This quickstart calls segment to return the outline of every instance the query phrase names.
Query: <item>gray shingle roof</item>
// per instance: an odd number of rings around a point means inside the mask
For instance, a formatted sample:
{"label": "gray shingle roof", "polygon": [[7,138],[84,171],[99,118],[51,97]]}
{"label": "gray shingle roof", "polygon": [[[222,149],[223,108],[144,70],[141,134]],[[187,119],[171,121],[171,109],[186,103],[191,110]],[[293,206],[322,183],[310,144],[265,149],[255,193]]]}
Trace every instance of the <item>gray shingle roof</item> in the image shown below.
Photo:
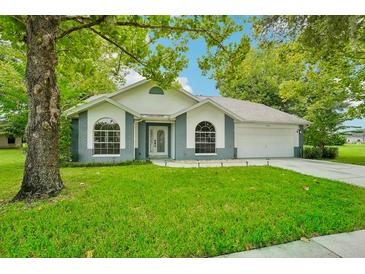
{"label": "gray shingle roof", "polygon": [[208,98],[234,113],[238,116],[247,121],[264,122],[268,122],[290,124],[306,125],[310,123],[306,120],[295,115],[289,114],[267,106],[262,104],[241,100],[226,97],[218,96],[196,96],[199,100],[203,100]]}
{"label": "gray shingle roof", "polygon": [[106,95],[107,94],[97,94],[99,95],[94,95],[86,99],[85,98],[85,102],[90,102],[95,100]]}
{"label": "gray shingle roof", "polygon": [[365,138],[365,133],[353,133],[349,136],[356,137],[360,137]]}

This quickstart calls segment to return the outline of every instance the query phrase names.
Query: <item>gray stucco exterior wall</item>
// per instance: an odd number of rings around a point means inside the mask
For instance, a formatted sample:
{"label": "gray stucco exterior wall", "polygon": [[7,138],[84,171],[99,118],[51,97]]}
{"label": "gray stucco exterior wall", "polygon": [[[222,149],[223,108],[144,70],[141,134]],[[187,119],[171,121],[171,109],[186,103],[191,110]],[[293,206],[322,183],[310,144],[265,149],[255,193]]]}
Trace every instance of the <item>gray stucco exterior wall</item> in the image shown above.
{"label": "gray stucco exterior wall", "polygon": [[235,158],[234,137],[234,121],[230,116],[225,115],[225,147],[216,149],[216,155],[196,155],[194,148],[186,148],[187,140],[186,142],[187,130],[187,117],[186,112],[176,118],[175,127],[175,156],[176,160],[200,160],[223,159],[231,159]]}
{"label": "gray stucco exterior wall", "polygon": [[299,127],[299,146],[295,147],[294,148],[294,157],[300,158],[303,157],[304,140],[304,127],[305,126],[301,125]]}
{"label": "gray stucco exterior wall", "polygon": [[186,139],[187,123],[187,117],[186,113],[184,113],[176,117],[175,124],[175,159],[179,160],[180,159],[186,159],[187,156],[185,151],[186,149]]}
{"label": "gray stucco exterior wall", "polygon": [[144,121],[142,121],[138,123],[138,147],[135,154],[136,155],[136,159],[140,160],[144,160],[147,159],[146,140],[147,136],[146,135],[146,122]]}
{"label": "gray stucco exterior wall", "polygon": [[76,162],[77,160],[78,162],[78,148],[79,142],[78,144],[79,136],[79,119],[72,119],[71,130],[71,151],[72,161]]}
{"label": "gray stucco exterior wall", "polygon": [[79,125],[78,144],[78,161],[83,162],[87,162],[89,158],[88,156],[87,141],[87,124],[88,112],[86,111],[79,114]]}
{"label": "gray stucco exterior wall", "polygon": [[83,162],[119,162],[129,160],[134,160],[134,118],[132,114],[126,112],[125,119],[125,129],[121,129],[121,134],[125,134],[125,148],[120,150],[120,156],[109,156],[105,157],[97,156],[93,156],[93,150],[87,148],[87,111],[79,114],[78,127],[78,161]]}

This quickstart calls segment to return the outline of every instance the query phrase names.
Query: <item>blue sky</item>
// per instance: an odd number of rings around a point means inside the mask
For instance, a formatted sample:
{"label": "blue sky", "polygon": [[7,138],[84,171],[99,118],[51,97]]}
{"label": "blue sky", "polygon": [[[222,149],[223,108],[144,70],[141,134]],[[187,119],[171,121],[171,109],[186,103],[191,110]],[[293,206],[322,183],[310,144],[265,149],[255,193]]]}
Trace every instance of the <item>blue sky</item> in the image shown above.
{"label": "blue sky", "polygon": [[[198,40],[192,41],[189,42],[189,51],[187,55],[189,61],[189,65],[186,69],[181,72],[180,77],[185,77],[188,79],[188,83],[192,88],[193,94],[198,95],[219,95],[219,91],[215,87],[215,81],[203,76],[199,68],[197,63],[197,59],[203,55],[206,51],[205,44],[203,38]],[[253,41],[251,45],[256,46],[256,42],[252,36],[253,32],[251,23],[245,23],[245,26],[243,32],[238,32],[232,35],[228,42],[238,42],[243,34],[249,35]],[[233,16],[234,20],[241,23],[243,19],[249,16]]]}

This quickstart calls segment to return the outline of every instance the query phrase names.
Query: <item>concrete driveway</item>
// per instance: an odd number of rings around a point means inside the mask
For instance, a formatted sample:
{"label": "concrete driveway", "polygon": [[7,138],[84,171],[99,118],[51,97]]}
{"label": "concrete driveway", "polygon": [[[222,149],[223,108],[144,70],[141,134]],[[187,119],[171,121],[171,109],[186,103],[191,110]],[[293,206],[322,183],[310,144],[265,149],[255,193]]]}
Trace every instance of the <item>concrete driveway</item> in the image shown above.
{"label": "concrete driveway", "polygon": [[153,160],[154,164],[162,166],[179,167],[191,168],[208,167],[237,166],[258,166],[269,165],[295,171],[303,174],[330,179],[341,181],[360,186],[365,188],[365,166],[338,163],[326,161],[302,159],[298,158],[279,158],[270,160],[262,159],[247,159],[225,160],[188,161],[175,161]]}
{"label": "concrete driveway", "polygon": [[324,161],[317,160],[299,159],[293,158],[295,159],[279,159],[271,160],[271,165],[295,171],[304,174],[325,178],[342,181],[363,187],[365,187],[365,166],[346,164]]}

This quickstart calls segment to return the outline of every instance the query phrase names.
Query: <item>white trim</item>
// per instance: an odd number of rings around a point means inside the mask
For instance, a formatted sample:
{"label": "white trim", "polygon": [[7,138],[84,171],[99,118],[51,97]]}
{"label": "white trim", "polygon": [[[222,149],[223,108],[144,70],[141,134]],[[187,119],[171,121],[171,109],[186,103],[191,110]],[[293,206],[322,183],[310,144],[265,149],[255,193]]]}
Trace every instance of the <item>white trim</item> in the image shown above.
{"label": "white trim", "polygon": [[92,157],[120,157],[120,154],[93,154]]}
{"label": "white trim", "polygon": [[121,89],[117,91],[106,95],[106,96],[110,98],[111,97],[118,95],[130,89],[144,84],[150,82],[150,80],[144,79],[141,80],[136,82],[132,84],[122,88]]}
{"label": "white trim", "polygon": [[90,102],[85,103],[81,104],[80,104],[69,109],[64,112],[67,115],[65,116],[70,116],[74,114],[76,114],[86,109],[104,101],[106,99],[105,96],[101,96]]}
{"label": "white trim", "polygon": [[172,121],[175,121],[175,118],[171,118],[171,116],[169,115],[155,115],[141,114],[140,118],[146,121],[150,122],[154,122],[169,123]]}
{"label": "white trim", "polygon": [[71,116],[75,114],[79,113],[92,107],[98,104],[107,102],[121,109],[130,113],[139,118],[140,116],[140,114],[133,110],[105,96],[103,96],[94,100],[94,101],[83,104],[70,109],[65,112],[67,116]]}
{"label": "white trim", "polygon": [[274,125],[280,125],[297,126],[303,126],[305,127],[310,126],[308,125],[312,123],[308,121],[308,123],[307,124],[303,123],[285,122],[265,121],[261,121],[247,120],[242,120],[244,121],[240,121],[236,122],[235,120],[235,125],[236,123],[239,124],[243,123],[252,124],[269,125],[273,124]]}
{"label": "white trim", "polygon": [[124,110],[130,113],[131,114],[132,114],[138,118],[140,118],[140,114],[137,112],[122,104],[118,102],[108,98],[104,101],[106,101],[114,105],[119,108]]}
{"label": "white trim", "polygon": [[213,155],[217,155],[217,153],[195,153],[196,156],[206,156]]}
{"label": "white trim", "polygon": [[184,93],[184,94],[193,99],[197,102],[201,101],[200,100],[192,94],[184,89],[182,88],[181,88],[178,90]]}
{"label": "white trim", "polygon": [[175,122],[175,118],[174,120],[165,120],[149,119],[143,119],[143,121],[145,121],[147,123],[157,123],[170,124]]}
{"label": "white trim", "polygon": [[221,110],[229,116],[230,116],[236,120],[244,122],[245,120],[235,114],[229,110],[228,110],[219,104],[208,98],[207,98],[188,108],[182,110],[171,115],[172,118],[175,118],[180,115],[184,113],[188,112],[197,108],[205,104],[209,103]]}

